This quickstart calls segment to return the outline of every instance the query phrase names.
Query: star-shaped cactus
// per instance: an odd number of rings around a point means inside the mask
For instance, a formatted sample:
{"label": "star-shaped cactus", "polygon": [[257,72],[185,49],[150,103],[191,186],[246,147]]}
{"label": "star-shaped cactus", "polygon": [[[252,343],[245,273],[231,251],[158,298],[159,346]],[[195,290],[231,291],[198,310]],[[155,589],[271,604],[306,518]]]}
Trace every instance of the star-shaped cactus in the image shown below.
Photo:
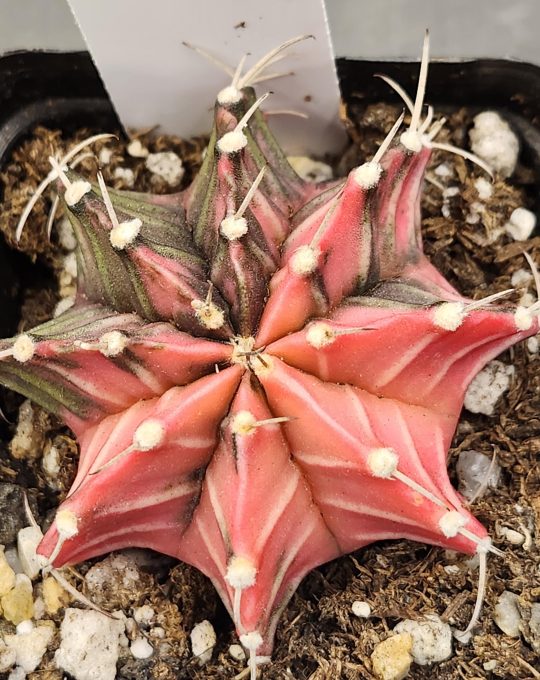
{"label": "star-shaped cactus", "polygon": [[353,170],[345,180],[320,185],[306,184],[295,174],[269,130],[252,86],[268,58],[219,93],[215,107],[214,126],[202,168],[190,188],[181,195],[160,197],[107,190],[100,176],[94,186],[53,159],[53,177],[78,241],[78,296],[73,310],[0,345],[0,380],[63,418],[81,443],[78,474],[39,550],[57,567],[130,546],[148,547],[188,562],[210,577],[232,617],[253,666],[270,653],[278,617],[306,572],[327,561],[381,539],[404,537],[465,552],[483,554],[492,549],[485,529],[471,515],[449,482],[445,461],[468,383],[484,364],[506,348],[538,331],[537,309],[492,304],[499,295],[478,302],[463,298],[433,267],[422,252],[419,205],[424,175],[440,125],[420,116],[428,63],[426,48],[410,124],[400,136],[401,116],[373,159]]}

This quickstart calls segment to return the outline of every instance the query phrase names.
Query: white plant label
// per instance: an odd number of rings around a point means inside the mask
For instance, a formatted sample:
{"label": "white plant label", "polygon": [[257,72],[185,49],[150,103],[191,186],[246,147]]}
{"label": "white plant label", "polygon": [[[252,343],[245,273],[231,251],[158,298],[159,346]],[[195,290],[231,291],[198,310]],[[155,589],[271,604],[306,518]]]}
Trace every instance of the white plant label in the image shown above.
{"label": "white plant label", "polygon": [[125,126],[138,128],[160,124],[160,130],[186,137],[209,132],[214,101],[218,92],[230,83],[231,77],[192,49],[185,46],[185,42],[205,50],[234,70],[244,54],[248,54],[244,68],[248,69],[264,54],[288,39],[300,34],[310,34],[315,37],[295,45],[268,71],[292,74],[257,84],[258,93],[273,91],[263,107],[265,111],[296,111],[310,116],[306,119],[283,113],[276,113],[271,120],[272,129],[290,154],[322,154],[339,149],[345,137],[338,120],[339,90],[323,0],[136,0],[68,0],[120,118]]}

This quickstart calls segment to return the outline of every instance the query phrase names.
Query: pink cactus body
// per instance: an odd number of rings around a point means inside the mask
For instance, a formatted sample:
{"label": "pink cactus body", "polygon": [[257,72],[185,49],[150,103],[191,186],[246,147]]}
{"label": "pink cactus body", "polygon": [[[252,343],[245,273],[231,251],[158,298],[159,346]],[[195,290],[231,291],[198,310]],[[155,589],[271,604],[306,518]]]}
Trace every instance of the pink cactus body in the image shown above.
{"label": "pink cactus body", "polygon": [[244,87],[227,103],[216,103],[214,128],[201,172],[183,195],[165,200],[89,187],[71,171],[57,187],[78,238],[79,285],[76,306],[58,318],[1,344],[0,380],[61,416],[80,442],[80,463],[76,480],[39,549],[57,567],[130,546],[149,547],[192,564],[210,577],[229,611],[253,662],[270,653],[279,616],[303,576],[313,567],[378,540],[403,537],[469,553],[491,549],[486,531],[471,515],[449,482],[445,460],[469,382],[483,365],[507,347],[539,331],[533,310],[466,300],[430,265],[422,251],[419,202],[425,170],[431,155],[431,140],[412,125],[397,143],[388,139],[379,157],[352,171],[344,181],[321,185],[306,184],[292,171],[259,110],[241,122],[256,98],[251,87]]}

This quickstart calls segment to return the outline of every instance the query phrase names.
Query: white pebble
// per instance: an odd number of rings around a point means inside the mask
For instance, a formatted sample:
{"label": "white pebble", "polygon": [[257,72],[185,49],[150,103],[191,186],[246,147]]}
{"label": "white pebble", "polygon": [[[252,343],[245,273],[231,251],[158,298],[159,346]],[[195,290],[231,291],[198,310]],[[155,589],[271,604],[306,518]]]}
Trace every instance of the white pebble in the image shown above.
{"label": "white pebble", "polygon": [[434,171],[435,175],[436,175],[442,178],[447,178],[452,176],[453,174],[453,170],[449,165],[445,163],[441,163],[436,167]]}
{"label": "white pebble", "polygon": [[195,625],[190,634],[193,656],[199,659],[199,665],[203,665],[211,659],[213,650],[216,643],[216,635],[212,624],[207,620],[203,620],[203,621]]}
{"label": "white pebble", "polygon": [[173,152],[158,152],[160,153],[149,154],[146,160],[145,166],[149,171],[162,178],[171,186],[177,186],[181,181],[185,172],[181,159]]}
{"label": "white pebble", "polygon": [[6,680],[25,680],[26,676],[26,672],[23,667],[17,666],[9,675]]}
{"label": "white pebble", "polygon": [[16,547],[12,546],[12,547],[5,549],[4,555],[8,564],[15,573],[16,574],[22,574],[23,570]]}
{"label": "white pebble", "polygon": [[63,262],[63,270],[72,278],[77,278],[77,262],[76,255],[73,251],[64,257]]}
{"label": "white pebble", "polygon": [[413,642],[411,652],[414,662],[420,665],[426,665],[443,661],[449,658],[452,654],[452,632],[450,626],[442,621],[437,615],[429,614],[422,619],[416,621],[407,619],[399,623],[393,630],[398,633],[409,633],[412,637]]}
{"label": "white pebble", "polygon": [[523,269],[518,269],[512,274],[511,279],[511,285],[514,287],[527,287],[533,279],[533,275],[530,271]]}
{"label": "white pebble", "polygon": [[65,250],[72,251],[77,247],[77,242],[73,228],[68,218],[64,217],[58,224],[58,236],[60,244]]}
{"label": "white pebble", "polygon": [[145,147],[144,147],[139,139],[133,139],[129,144],[127,148],[127,153],[131,156],[137,158],[147,158],[149,155],[149,150]]}
{"label": "white pebble", "polygon": [[15,664],[16,660],[16,655],[15,651],[11,648],[5,645],[2,639],[0,639],[0,673],[5,673]]}
{"label": "white pebble", "polygon": [[477,191],[478,195],[481,200],[487,200],[491,198],[493,193],[493,186],[485,177],[480,177],[475,180],[474,184]]}
{"label": "white pebble", "polygon": [[526,343],[528,351],[532,354],[534,354],[538,353],[539,349],[539,341],[537,337],[534,336],[529,338],[528,339]]}
{"label": "white pebble", "polygon": [[116,666],[119,654],[119,639],[124,631],[124,623],[93,610],[87,610],[67,608],[61,626],[61,643],[54,657],[57,666],[71,675],[76,680],[116,680]]}
{"label": "white pebble", "polygon": [[56,305],[53,313],[53,317],[56,318],[71,308],[72,308],[75,303],[75,296],[67,296],[69,297],[62,298]]}
{"label": "white pebble", "polygon": [[35,412],[32,404],[29,400],[25,400],[21,405],[19,409],[17,427],[13,438],[10,443],[10,451],[12,456],[18,459],[35,458],[40,454],[39,450],[36,450],[40,443],[34,424]]}
{"label": "white pebble", "polygon": [[499,597],[495,606],[493,618],[498,627],[507,635],[511,637],[519,637],[520,633],[520,626],[521,618],[517,604],[518,600],[518,596],[510,591],[504,591]]}
{"label": "white pebble", "polygon": [[109,164],[113,154],[113,150],[107,147],[103,147],[100,151],[98,155],[99,164],[103,166],[103,165],[107,165]]}
{"label": "white pebble", "polygon": [[508,222],[505,226],[506,231],[514,240],[521,241],[527,240],[531,235],[536,225],[536,215],[529,210],[522,207],[518,207],[513,211]]}
{"label": "white pebble", "polygon": [[446,571],[445,572],[452,575],[460,573],[461,569],[458,565],[446,565],[442,568]]}
{"label": "white pebble", "polygon": [[134,186],[135,178],[133,170],[129,168],[117,167],[115,170],[113,175],[115,179],[120,179],[126,186],[131,188]]}
{"label": "white pebble", "polygon": [[37,548],[43,537],[43,535],[39,527],[30,526],[22,529],[18,532],[17,539],[17,548],[20,561],[23,571],[30,579],[35,579],[39,574],[41,570],[47,563],[46,557],[37,554]]}
{"label": "white pebble", "polygon": [[508,390],[516,369],[512,366],[508,366],[499,361],[495,360],[489,363],[484,369],[477,374],[470,384],[465,395],[464,405],[466,409],[473,413],[481,413],[485,415],[493,415],[495,406],[502,394]]}
{"label": "white pebble", "polygon": [[499,535],[507,540],[509,544],[516,545],[522,545],[525,540],[525,536],[521,533],[508,527],[501,527],[498,532]]}
{"label": "white pebble", "polygon": [[318,161],[317,161],[305,156],[290,156],[288,159],[289,163],[297,174],[304,180],[310,182],[321,182],[330,180],[333,176],[332,168],[328,164]]}
{"label": "white pebble", "polygon": [[153,655],[154,649],[149,643],[146,638],[141,636],[137,638],[131,643],[130,648],[131,653],[135,659],[144,659],[149,658]]}
{"label": "white pebble", "polygon": [[16,626],[16,631],[17,635],[23,635],[28,633],[31,632],[34,627],[32,620],[25,620],[21,622]]}
{"label": "white pebble", "polygon": [[481,485],[487,488],[496,488],[499,482],[501,470],[499,464],[495,461],[492,466],[492,459],[488,456],[480,452],[473,450],[464,450],[459,455],[456,467],[456,471],[459,479],[459,490],[462,495],[469,500],[473,498]]}
{"label": "white pebble", "polygon": [[506,121],[497,113],[493,111],[486,111],[477,115],[474,119],[474,127],[469,133],[472,151],[489,165],[495,171],[505,178],[511,176],[515,169],[519,153],[519,140]]}
{"label": "white pebble", "polygon": [[141,582],[141,573],[136,563],[130,556],[123,554],[110,555],[90,568],[85,577],[85,582],[90,594],[94,593],[98,596],[103,596],[104,592],[112,588],[117,587],[131,589]]}
{"label": "white pebble", "polygon": [[34,601],[34,618],[36,621],[44,618],[46,613],[46,609],[44,599],[41,597],[37,597]]}
{"label": "white pebble", "polygon": [[134,619],[137,623],[148,624],[151,622],[155,615],[154,609],[149,605],[144,605],[134,609],[133,616]]}
{"label": "white pebble", "polygon": [[466,215],[465,219],[466,223],[471,225],[479,223],[481,219],[481,215],[477,212],[476,212],[472,210]]}
{"label": "white pebble", "polygon": [[360,618],[368,618],[371,613],[371,608],[368,602],[355,600],[352,604],[351,609],[354,615]]}
{"label": "white pebble", "polygon": [[412,636],[406,632],[402,634],[396,634],[377,644],[374,649],[371,655],[372,669],[375,676],[380,680],[402,680],[408,675],[413,659],[411,654],[412,642]]}
{"label": "white pebble", "polygon": [[[4,635],[5,645],[15,651],[16,663],[25,673],[31,673],[37,668],[50,643],[54,635],[54,626],[48,625],[30,626],[32,627],[25,626],[25,632],[19,632],[19,627],[23,624],[19,624],[16,635]],[[32,622],[22,622],[26,624]]]}
{"label": "white pebble", "polygon": [[229,648],[229,653],[231,657],[237,661],[244,661],[246,658],[245,652],[242,646],[237,644],[232,644]]}
{"label": "white pebble", "polygon": [[484,670],[489,671],[494,671],[498,664],[499,663],[495,660],[491,660],[489,661],[484,663],[483,666]]}
{"label": "white pebble", "polygon": [[470,210],[466,217],[466,222],[470,224],[475,224],[481,221],[481,216],[485,211],[485,206],[481,202],[475,201],[469,205]]}
{"label": "white pebble", "polygon": [[60,458],[58,449],[54,445],[50,445],[45,451],[42,460],[42,467],[47,477],[49,482],[55,480],[60,470]]}
{"label": "white pebble", "polygon": [[450,198],[455,196],[459,194],[460,192],[460,188],[456,186],[452,186],[445,188],[442,193],[443,198]]}

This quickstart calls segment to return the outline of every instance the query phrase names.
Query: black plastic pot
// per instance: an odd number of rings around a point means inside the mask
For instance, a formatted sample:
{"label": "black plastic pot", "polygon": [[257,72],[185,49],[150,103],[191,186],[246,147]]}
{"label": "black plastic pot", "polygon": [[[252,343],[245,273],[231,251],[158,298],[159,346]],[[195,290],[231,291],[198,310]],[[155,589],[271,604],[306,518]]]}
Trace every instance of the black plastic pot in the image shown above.
{"label": "black plastic pot", "polygon": [[37,125],[44,124],[69,131],[86,126],[99,130],[122,129],[102,82],[88,52],[65,53],[22,52],[0,57],[0,165],[4,164],[6,155],[14,145]]}
{"label": "black plastic pot", "polygon": [[[522,158],[540,176],[540,67],[519,61],[484,59],[464,62],[432,62],[429,67],[428,100],[438,112],[465,106],[473,113],[488,109],[499,111],[511,125],[520,138]],[[370,103],[380,101],[402,102],[398,97],[376,74],[384,73],[394,79],[409,92],[415,92],[418,75],[418,62],[376,62],[339,59],[337,65],[343,96],[347,103]],[[535,212],[540,223],[540,191],[533,196]]]}
{"label": "black plastic pot", "polygon": [[[98,131],[122,130],[120,124],[101,80],[90,57],[87,52],[63,54],[55,53],[23,52],[0,57],[0,169],[5,165],[14,146],[31,133],[36,126],[42,124],[70,132],[85,127]],[[24,287],[28,279],[36,279],[47,274],[22,255],[9,250],[0,236],[0,303],[2,310],[2,338],[15,332],[19,314],[18,294]],[[0,185],[0,206],[3,197]]]}
{"label": "black plastic pot", "polygon": [[[99,75],[88,52],[66,53],[23,52],[0,57],[0,168],[6,163],[12,148],[38,125],[43,124],[70,132],[85,126],[96,131],[123,130]],[[501,111],[512,124],[521,138],[523,159],[540,175],[540,68],[529,64],[503,60],[481,60],[464,62],[435,62],[430,64],[429,101],[440,111],[465,105],[474,110],[496,109]],[[410,92],[415,92],[419,64],[404,62],[373,62],[338,59],[337,66],[344,100],[351,105],[383,101],[400,101],[387,85],[373,75],[382,72],[394,78]],[[24,258],[11,253],[7,258],[7,248],[0,237],[0,295],[3,300],[4,333],[13,331],[12,325],[16,317],[9,308],[14,299],[13,286],[23,278]],[[540,192],[533,192],[534,209],[540,219]]]}

